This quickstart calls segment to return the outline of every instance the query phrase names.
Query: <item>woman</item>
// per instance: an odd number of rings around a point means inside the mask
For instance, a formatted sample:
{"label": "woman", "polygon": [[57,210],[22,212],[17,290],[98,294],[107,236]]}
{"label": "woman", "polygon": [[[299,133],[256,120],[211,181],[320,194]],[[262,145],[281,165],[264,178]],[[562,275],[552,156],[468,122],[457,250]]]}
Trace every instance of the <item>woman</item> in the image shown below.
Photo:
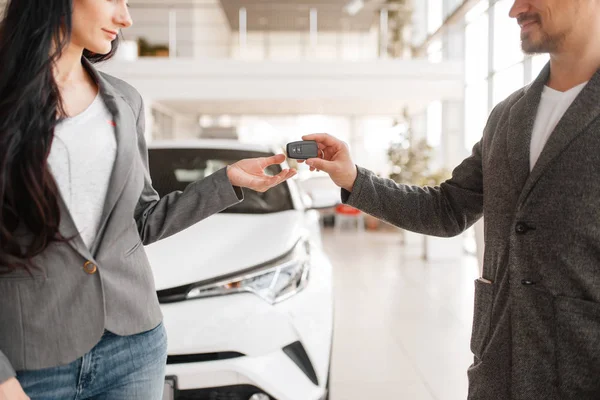
{"label": "woman", "polygon": [[139,93],[127,83],[97,71],[91,63],[111,58],[117,48],[119,31],[132,25],[125,0],[9,0],[0,31],[0,400],[41,399],[161,399],[166,359],[166,338],[150,268],[142,244],[148,244],[171,235],[242,200],[241,186],[263,192],[293,176],[296,170],[285,170],[275,177],[263,173],[265,167],[285,161],[284,155],[240,161],[186,188],[160,199],[150,182],[144,136],[144,107]]}

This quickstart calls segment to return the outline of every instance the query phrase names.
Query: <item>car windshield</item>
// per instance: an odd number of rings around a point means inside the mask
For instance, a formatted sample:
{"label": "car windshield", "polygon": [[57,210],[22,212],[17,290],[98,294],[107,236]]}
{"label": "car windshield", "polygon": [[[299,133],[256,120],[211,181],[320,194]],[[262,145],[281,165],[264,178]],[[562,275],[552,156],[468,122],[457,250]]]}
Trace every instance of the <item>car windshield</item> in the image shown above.
{"label": "car windshield", "polygon": [[[273,154],[252,151],[200,149],[149,149],[149,160],[150,172],[153,186],[158,193],[162,197],[174,191],[183,191],[188,184],[206,177],[229,165],[246,158],[267,157]],[[240,203],[226,209],[222,213],[261,214],[279,212],[294,209],[288,185],[285,182],[263,193],[244,188],[244,200]],[[266,172],[270,175],[275,175],[282,171],[278,164],[267,168]]]}

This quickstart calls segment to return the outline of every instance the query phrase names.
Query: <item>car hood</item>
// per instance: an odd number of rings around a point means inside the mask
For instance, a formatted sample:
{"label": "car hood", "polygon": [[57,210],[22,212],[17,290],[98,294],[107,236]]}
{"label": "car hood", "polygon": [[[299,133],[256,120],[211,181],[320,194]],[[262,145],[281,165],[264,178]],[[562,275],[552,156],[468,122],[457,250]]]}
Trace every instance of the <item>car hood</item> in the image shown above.
{"label": "car hood", "polygon": [[303,213],[296,210],[270,214],[217,214],[172,236],[145,247],[153,271],[157,290],[165,289],[193,283],[241,271],[274,259],[290,250],[300,237],[307,234],[304,226]]}

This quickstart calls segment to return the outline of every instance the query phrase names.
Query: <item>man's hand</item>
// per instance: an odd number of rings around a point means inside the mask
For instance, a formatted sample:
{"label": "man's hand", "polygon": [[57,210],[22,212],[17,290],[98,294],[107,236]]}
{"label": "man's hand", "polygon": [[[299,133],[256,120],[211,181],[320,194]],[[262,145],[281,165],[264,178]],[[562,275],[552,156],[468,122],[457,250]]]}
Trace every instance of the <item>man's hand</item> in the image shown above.
{"label": "man's hand", "polygon": [[311,171],[315,170],[321,170],[329,174],[334,183],[340,187],[348,191],[352,191],[357,175],[357,169],[351,158],[347,144],[340,140],[328,134],[314,134],[301,137],[304,140],[312,140],[317,142],[319,149],[323,151],[324,155],[323,159],[319,158],[309,159],[305,163],[311,167]]}
{"label": "man's hand", "polygon": [[10,378],[10,379],[0,384],[0,400],[30,400],[30,398],[26,395],[21,386],[19,382],[16,378]]}
{"label": "man's hand", "polygon": [[231,183],[235,186],[244,187],[260,192],[264,192],[290,178],[296,174],[296,169],[286,169],[274,177],[266,175],[264,171],[268,166],[282,163],[287,158],[282,154],[269,157],[265,157],[240,160],[227,168],[227,174]]}

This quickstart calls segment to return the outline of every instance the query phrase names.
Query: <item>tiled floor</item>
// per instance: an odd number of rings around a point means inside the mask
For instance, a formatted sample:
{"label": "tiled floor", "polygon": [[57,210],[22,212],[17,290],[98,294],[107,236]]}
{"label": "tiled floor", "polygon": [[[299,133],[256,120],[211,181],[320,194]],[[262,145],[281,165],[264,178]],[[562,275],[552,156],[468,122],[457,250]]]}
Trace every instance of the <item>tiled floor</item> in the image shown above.
{"label": "tiled floor", "polygon": [[331,382],[331,400],[372,400],[376,399],[411,400],[465,400],[467,392],[466,371],[472,360],[469,345],[473,307],[473,281],[479,274],[475,257],[468,256],[442,262],[424,262],[421,258],[421,236],[409,235],[405,246],[400,245],[399,233],[366,232],[362,234],[342,232],[338,234],[326,229],[324,233],[324,246],[334,265],[335,298],[336,302],[335,327]]}

